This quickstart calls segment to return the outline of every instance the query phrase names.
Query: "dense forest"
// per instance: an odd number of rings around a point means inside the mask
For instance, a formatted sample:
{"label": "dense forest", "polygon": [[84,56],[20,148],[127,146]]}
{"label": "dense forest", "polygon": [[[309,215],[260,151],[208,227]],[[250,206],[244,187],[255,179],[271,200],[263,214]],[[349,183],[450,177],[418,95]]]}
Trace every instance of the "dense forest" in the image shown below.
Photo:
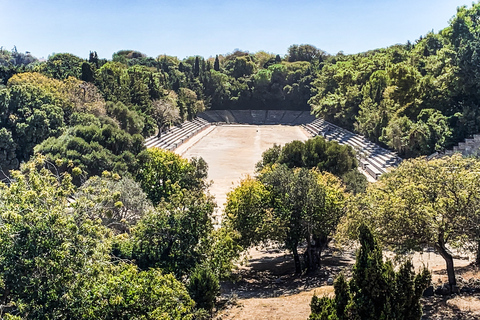
{"label": "dense forest", "polygon": [[[452,258],[446,245],[475,253],[480,264],[479,208],[480,181],[478,160],[455,157],[427,162],[422,158],[407,161],[375,185],[369,185],[357,171],[354,150],[320,138],[267,149],[257,167],[256,177],[244,179],[229,195],[223,225],[213,226],[212,217],[216,204],[208,191],[207,164],[202,158],[186,160],[167,150],[145,148],[144,139],[207,109],[283,109],[306,110],[395,150],[401,157],[412,158],[440,151],[480,131],[480,4],[460,8],[447,27],[437,33],[430,32],[416,41],[352,55],[327,53],[311,45],[291,45],[286,55],[240,51],[208,58],[194,56],[183,59],[165,55],[150,57],[132,49],[115,52],[110,60],[102,59],[92,50],[87,60],[68,53],[54,54],[42,62],[29,53],[0,49],[0,234],[0,319],[206,319],[214,307],[220,280],[228,278],[236,260],[248,247],[272,241],[294,253],[296,273],[313,272],[320,268],[321,254],[336,235],[338,243],[359,238],[370,246],[379,268],[386,271],[377,278],[392,287],[405,285],[384,276],[397,277],[390,265],[382,264],[377,243],[396,246],[399,251],[419,250],[424,246],[434,246],[446,261],[451,292],[457,290]],[[340,277],[338,290],[350,296],[334,316],[345,320],[347,310],[367,310],[369,306],[359,304],[363,269],[360,253],[355,278],[348,283]],[[420,312],[417,291],[424,288],[429,277],[425,272],[415,288],[411,282],[414,276],[407,264],[405,272],[416,318]],[[313,313],[332,315],[335,301],[323,299],[311,304]],[[381,315],[387,308],[383,305],[376,309]]]}

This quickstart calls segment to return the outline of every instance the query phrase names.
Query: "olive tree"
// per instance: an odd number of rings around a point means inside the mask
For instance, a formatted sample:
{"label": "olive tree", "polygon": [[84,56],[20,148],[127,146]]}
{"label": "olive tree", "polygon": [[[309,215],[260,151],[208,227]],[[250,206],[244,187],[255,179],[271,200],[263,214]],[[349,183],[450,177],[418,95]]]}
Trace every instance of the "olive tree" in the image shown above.
{"label": "olive tree", "polygon": [[452,290],[456,291],[456,282],[452,254],[447,247],[451,247],[466,250],[473,250],[478,247],[479,240],[480,178],[480,162],[472,158],[463,158],[459,155],[429,161],[423,158],[405,161],[394,171],[383,176],[379,182],[370,186],[365,195],[359,195],[349,206],[348,214],[340,229],[346,234],[354,235],[356,229],[359,224],[364,222],[369,224],[384,244],[392,245],[399,250],[421,250],[426,246],[433,246],[445,260],[449,283]]}

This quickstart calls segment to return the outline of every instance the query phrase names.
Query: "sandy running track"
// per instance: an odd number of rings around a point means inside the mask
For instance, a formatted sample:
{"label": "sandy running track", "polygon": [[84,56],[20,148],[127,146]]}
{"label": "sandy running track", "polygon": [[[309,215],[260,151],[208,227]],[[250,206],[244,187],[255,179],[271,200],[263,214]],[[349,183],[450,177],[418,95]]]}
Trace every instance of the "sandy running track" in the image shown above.
{"label": "sandy running track", "polygon": [[209,128],[179,147],[175,152],[186,158],[197,157],[202,157],[208,164],[209,168],[208,179],[213,181],[210,191],[215,197],[220,209],[224,207],[223,206],[226,201],[226,195],[233,187],[237,186],[242,177],[248,174],[252,175],[255,169],[255,165],[261,158],[261,154],[267,149],[273,146],[274,143],[283,145],[294,140],[306,140],[308,136],[304,129],[299,126],[271,125],[222,125]]}

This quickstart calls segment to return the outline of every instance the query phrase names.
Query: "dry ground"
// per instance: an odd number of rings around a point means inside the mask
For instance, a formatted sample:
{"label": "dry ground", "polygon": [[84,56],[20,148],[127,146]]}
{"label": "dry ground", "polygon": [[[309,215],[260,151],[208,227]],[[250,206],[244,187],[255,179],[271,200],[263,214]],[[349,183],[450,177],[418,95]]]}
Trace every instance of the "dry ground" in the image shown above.
{"label": "dry ground", "polygon": [[300,126],[272,125],[225,125],[221,126],[215,126],[200,133],[200,137],[195,138],[178,148],[175,152],[186,158],[197,157],[202,157],[209,165],[208,179],[213,180],[213,185],[209,188],[213,196],[214,194],[220,209],[226,201],[226,195],[232,188],[238,184],[242,177],[253,174],[255,169],[255,165],[261,158],[263,152],[274,145],[274,143],[283,145],[294,140],[306,140],[309,136]]}
{"label": "dry ground", "polygon": [[[344,252],[329,251],[325,256],[321,270],[314,276],[296,276],[293,272],[294,268],[292,259],[288,253],[272,248],[258,250],[256,249],[250,251],[247,265],[239,267],[235,274],[237,281],[222,284],[222,298],[224,302],[223,308],[217,312],[216,319],[248,320],[252,319],[281,320],[307,319],[310,312],[309,303],[313,295],[332,294],[334,288],[326,285],[327,278],[334,278],[341,270],[348,274],[354,261],[354,251]],[[309,137],[301,127],[274,125],[261,126],[247,125],[227,125],[208,128],[175,151],[186,158],[203,156],[209,166],[209,178],[214,182],[209,191],[216,197],[218,205],[217,219],[221,214],[221,209],[226,200],[226,194],[247,174],[253,174],[255,165],[261,158],[261,153],[275,143],[284,144],[293,140],[305,140]],[[480,319],[480,295],[441,298],[437,297],[423,300],[426,319]],[[434,285],[447,280],[443,259],[432,252],[414,256],[414,264],[418,266],[425,265],[432,271]],[[455,259],[456,273],[465,279],[480,278],[479,270],[470,266],[469,259]]]}
{"label": "dry ground", "polygon": [[[293,273],[294,267],[292,258],[287,253],[270,248],[261,250],[251,250],[251,256],[246,266],[240,266],[235,275],[236,281],[222,284],[222,298],[229,301],[218,311],[215,320],[236,320],[259,319],[265,320],[308,319],[310,312],[309,304],[313,295],[333,295],[333,287],[327,285],[327,279],[336,277],[340,271],[350,276],[352,266],[354,262],[354,251],[342,252],[331,250],[325,255],[321,269],[313,276],[297,276]],[[422,302],[424,306],[424,319],[480,319],[480,294],[424,298]],[[433,284],[436,285],[446,281],[444,261],[441,257],[433,253],[424,253],[423,255],[417,254],[413,256],[413,262],[417,268],[427,264],[433,275]],[[468,259],[455,259],[457,275],[467,279],[480,277],[480,271],[476,268],[472,267]]]}

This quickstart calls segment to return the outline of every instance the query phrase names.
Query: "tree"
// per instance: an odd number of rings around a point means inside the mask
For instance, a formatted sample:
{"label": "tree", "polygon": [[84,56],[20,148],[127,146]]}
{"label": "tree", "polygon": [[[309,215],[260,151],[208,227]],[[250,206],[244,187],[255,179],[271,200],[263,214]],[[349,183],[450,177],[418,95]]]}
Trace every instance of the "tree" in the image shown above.
{"label": "tree", "polygon": [[49,57],[46,63],[39,66],[40,71],[46,75],[59,80],[63,80],[69,77],[73,77],[79,79],[81,78],[82,70],[82,65],[84,62],[84,60],[72,54],[66,53],[60,53]]}
{"label": "tree", "polygon": [[258,245],[267,238],[272,238],[272,220],[269,221],[269,215],[271,218],[271,212],[269,212],[270,199],[271,195],[262,182],[251,177],[247,177],[241,181],[239,186],[227,194],[227,203],[225,209],[224,225],[240,233],[240,237],[237,241],[244,249],[254,245]]}
{"label": "tree", "polygon": [[[61,135],[65,129],[65,115],[69,113],[72,105],[65,96],[63,92],[65,88],[64,83],[60,81],[52,79],[38,73],[22,73],[14,76],[10,79],[6,88],[0,90],[0,125],[8,131],[11,138],[15,144],[15,160],[9,155],[11,165],[15,162],[27,161],[33,153],[33,147],[49,137],[57,137]],[[14,151],[10,142],[8,152]]]}
{"label": "tree", "polygon": [[156,205],[170,196],[183,191],[183,189],[192,190],[204,190],[207,186],[206,180],[208,168],[206,162],[201,158],[197,159],[193,158],[190,162],[171,151],[155,148],[151,148],[142,154],[140,158],[141,164],[136,179],[141,185],[150,200]]}
{"label": "tree", "polygon": [[97,116],[97,117],[105,114],[105,102],[101,94],[95,86],[94,84],[86,82],[70,77],[64,81],[65,87],[65,95],[69,101],[73,104],[73,108],[72,112],[78,112],[91,113]]}
{"label": "tree", "polygon": [[296,272],[300,274],[302,270],[298,248],[301,243],[305,242],[307,246],[305,253],[305,264],[309,272],[315,271],[320,264],[322,252],[331,240],[332,235],[343,213],[343,206],[344,196],[340,181],[332,175],[302,168],[296,169],[289,169],[285,166],[273,166],[271,171],[265,170],[259,178],[272,195],[272,204],[274,220],[279,222],[278,230],[282,230],[279,240],[283,242],[288,249],[293,252]]}
{"label": "tree", "polygon": [[132,135],[135,134],[142,134],[145,127],[144,117],[136,111],[130,109],[121,102],[114,103],[110,101],[106,103],[106,111],[108,115],[118,121],[121,129],[127,132]]}
{"label": "tree", "polygon": [[20,163],[16,157],[16,152],[17,146],[15,142],[12,137],[12,133],[5,128],[1,128],[0,131],[0,171],[6,172],[12,169],[16,169]]}
{"label": "tree", "polygon": [[166,201],[159,204],[155,210],[145,215],[138,223],[132,234],[132,257],[142,270],[147,270],[151,268],[159,268],[168,273],[173,273],[179,278],[186,276],[198,265],[204,261],[206,252],[211,244],[207,240],[213,229],[212,216],[215,205],[211,197],[204,195],[202,191],[190,191],[184,190],[183,192],[172,196]]}
{"label": "tree", "polygon": [[200,75],[200,61],[198,56],[196,56],[195,59],[194,68],[193,73],[194,71],[194,76],[197,77]]}
{"label": "tree", "polygon": [[288,61],[290,62],[301,61],[305,61],[312,62],[316,60],[318,62],[322,62],[325,57],[327,56],[325,52],[311,45],[293,45],[288,48]]}
{"label": "tree", "polygon": [[237,241],[245,248],[270,240],[278,241],[284,244],[294,255],[296,273],[302,273],[302,268],[300,256],[298,249],[301,243],[307,243],[304,262],[309,272],[314,271],[318,268],[322,252],[330,241],[333,232],[343,213],[344,193],[339,181],[333,175],[303,168],[290,169],[282,164],[263,169],[257,181],[249,178],[241,182],[240,186],[228,194],[226,209],[225,226],[240,233],[240,237]]}
{"label": "tree", "polygon": [[152,106],[152,118],[156,121],[158,129],[158,137],[160,137],[165,127],[170,126],[176,124],[181,121],[179,110],[173,102],[167,99],[162,99],[164,100],[159,100],[153,101]]}
{"label": "tree", "polygon": [[108,172],[104,172],[102,177],[94,176],[87,180],[78,190],[73,196],[81,205],[76,208],[85,212],[92,220],[101,218],[102,224],[120,233],[127,232],[149,211],[153,209],[152,205],[138,183],[131,179],[126,177],[121,177],[117,174],[112,174]]}
{"label": "tree", "polygon": [[457,290],[452,255],[446,246],[468,250],[474,250],[479,239],[477,223],[479,215],[478,209],[480,202],[479,192],[480,188],[479,161],[472,158],[463,158],[459,155],[428,161],[423,158],[405,161],[394,171],[386,175],[376,184],[369,186],[365,195],[360,195],[351,205],[343,225],[344,231],[352,233],[360,223],[368,223],[384,244],[394,245],[399,251],[412,250],[420,250],[426,246],[433,246],[445,260],[446,264],[449,284],[453,293]]}
{"label": "tree", "polygon": [[[100,118],[101,122],[100,126],[93,124],[87,126],[83,125],[78,125],[68,130],[61,136],[57,138],[51,137],[35,147],[35,152],[45,154],[50,161],[56,164],[61,172],[67,171],[70,172],[74,167],[78,167],[87,178],[94,175],[100,176],[104,171],[108,171],[120,174],[135,173],[138,169],[140,159],[139,154],[145,149],[143,136],[137,134],[131,135],[119,128],[117,123],[112,118]],[[75,184],[83,182],[76,179]]]}
{"label": "tree", "polygon": [[[94,65],[98,70],[99,66],[99,60],[98,55],[96,51],[90,51],[89,55],[89,59],[88,62]],[[84,81],[86,81],[85,79]]]}
{"label": "tree", "polygon": [[188,320],[195,320],[194,302],[190,297],[185,286],[172,275],[163,273],[160,269],[151,269],[142,271],[132,264],[122,262],[115,265],[107,265],[96,270],[99,275],[90,274],[90,281],[85,281],[75,294],[83,300],[74,302],[70,318],[79,318],[91,320],[98,319],[140,319],[153,320],[157,319]]}
{"label": "tree", "polygon": [[190,278],[188,286],[188,290],[192,298],[196,303],[197,308],[205,309],[210,312],[214,307],[216,298],[220,291],[220,287],[218,279],[214,273],[205,266],[198,266],[193,272]]}
{"label": "tree", "polygon": [[306,141],[293,141],[286,144],[282,147],[274,145],[275,146],[265,151],[262,155],[262,160],[256,165],[259,172],[263,167],[275,164],[284,164],[290,168],[315,168],[321,171],[329,172],[342,178],[348,189],[357,192],[363,191],[367,183],[366,178],[357,172],[357,162],[354,151],[350,146],[340,145],[335,141],[326,141],[322,136],[317,136]]}
{"label": "tree", "polygon": [[234,60],[232,61],[228,61],[226,66],[225,67],[230,70],[232,76],[236,78],[244,77],[252,75],[254,72],[256,67],[254,62],[252,62],[250,56],[241,56],[243,57],[238,57]]}
{"label": "tree", "polygon": [[219,71],[220,69],[220,65],[218,55],[216,55],[214,63],[214,69],[215,71]]}
{"label": "tree", "polygon": [[110,255],[112,238],[111,233],[96,218],[91,219],[85,210],[84,197],[72,198],[74,187],[68,174],[55,175],[46,167],[51,165],[42,157],[36,157],[33,161],[23,164],[20,171],[11,171],[12,178],[7,185],[0,182],[0,208],[2,212],[0,223],[0,306],[2,317],[10,319],[16,316],[20,319],[160,319],[194,319],[194,303],[183,284],[170,275],[165,275],[158,269],[142,271],[128,261],[112,261]]}
{"label": "tree", "polygon": [[432,277],[425,267],[418,275],[414,273],[412,264],[408,261],[400,266],[399,271],[395,273],[391,261],[383,262],[382,251],[368,228],[363,225],[359,228],[359,239],[361,246],[357,253],[357,258],[353,270],[353,278],[348,282],[342,273],[334,282],[335,298],[322,297],[313,296],[311,303],[311,313],[309,320],[344,320],[391,319],[405,320],[422,319],[422,310],[420,302],[423,292],[428,286]]}
{"label": "tree", "polygon": [[85,62],[83,62],[81,66],[81,75],[80,79],[83,81],[91,83],[95,82],[94,81],[95,73],[91,63]]}
{"label": "tree", "polygon": [[0,204],[2,213],[0,233],[0,285],[1,309],[9,313],[16,314],[32,319],[69,318],[66,312],[68,301],[65,297],[98,260],[107,260],[108,246],[108,230],[95,221],[72,210],[67,197],[74,193],[70,175],[55,176],[48,170],[44,168],[45,159],[40,157],[21,166],[21,171],[11,171],[12,179],[9,185],[0,184]]}

